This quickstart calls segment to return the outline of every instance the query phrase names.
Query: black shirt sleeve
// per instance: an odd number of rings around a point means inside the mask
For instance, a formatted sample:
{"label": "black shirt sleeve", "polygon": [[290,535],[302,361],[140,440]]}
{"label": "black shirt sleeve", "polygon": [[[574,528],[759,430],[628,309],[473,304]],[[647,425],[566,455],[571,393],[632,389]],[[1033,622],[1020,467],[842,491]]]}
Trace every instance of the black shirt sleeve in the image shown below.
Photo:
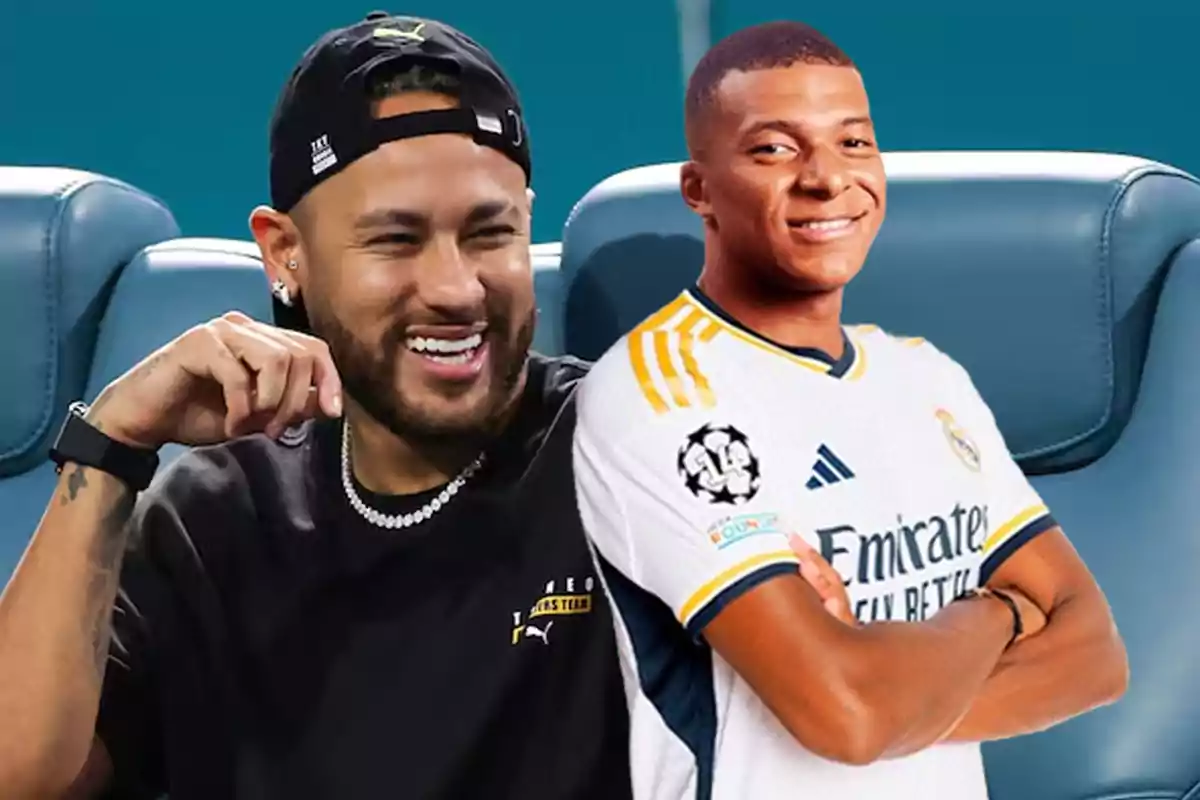
{"label": "black shirt sleeve", "polygon": [[162,729],[157,681],[154,627],[157,607],[166,595],[162,589],[163,577],[157,573],[148,549],[174,522],[157,496],[146,494],[131,521],[131,547],[126,554],[122,569],[121,582],[112,617],[113,630],[102,690],[96,730],[112,762],[114,775],[110,797],[128,800],[158,797],[166,791]]}

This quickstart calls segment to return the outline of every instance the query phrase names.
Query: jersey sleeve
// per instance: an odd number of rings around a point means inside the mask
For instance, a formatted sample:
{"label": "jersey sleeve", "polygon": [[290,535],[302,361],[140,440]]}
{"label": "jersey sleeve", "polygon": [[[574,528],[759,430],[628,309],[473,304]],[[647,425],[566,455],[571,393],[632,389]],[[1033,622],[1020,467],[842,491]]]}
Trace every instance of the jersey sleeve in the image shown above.
{"label": "jersey sleeve", "polygon": [[968,435],[978,437],[980,470],[983,474],[988,501],[989,532],[984,544],[984,561],[980,570],[980,584],[984,584],[1001,565],[1027,542],[1058,524],[1045,503],[1014,459],[990,409],[963,368],[955,363],[962,387]]}
{"label": "jersey sleeve", "polygon": [[788,547],[787,528],[763,483],[764,464],[759,441],[767,436],[762,423],[692,408],[653,412],[628,380],[603,361],[584,382],[580,392],[573,454],[577,494],[582,520],[601,562],[667,604],[684,627],[695,637],[733,599],[772,576],[796,572],[798,560]]}

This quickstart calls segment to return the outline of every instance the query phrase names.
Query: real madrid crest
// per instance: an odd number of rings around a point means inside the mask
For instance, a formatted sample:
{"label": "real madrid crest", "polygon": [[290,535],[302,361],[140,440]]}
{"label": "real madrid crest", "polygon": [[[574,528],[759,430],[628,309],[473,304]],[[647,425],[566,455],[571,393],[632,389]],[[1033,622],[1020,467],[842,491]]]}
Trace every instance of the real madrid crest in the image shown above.
{"label": "real madrid crest", "polygon": [[954,454],[972,471],[979,471],[981,467],[981,454],[977,445],[962,426],[958,424],[951,413],[944,409],[938,409],[935,415],[942,425],[944,434]]}

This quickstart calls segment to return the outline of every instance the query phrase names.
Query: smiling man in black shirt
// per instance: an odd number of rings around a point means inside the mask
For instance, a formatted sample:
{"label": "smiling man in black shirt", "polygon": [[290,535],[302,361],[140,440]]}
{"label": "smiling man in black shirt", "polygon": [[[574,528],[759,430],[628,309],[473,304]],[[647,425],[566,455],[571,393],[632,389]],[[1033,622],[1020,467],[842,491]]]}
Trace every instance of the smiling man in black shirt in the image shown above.
{"label": "smiling man in black shirt", "polygon": [[[585,369],[579,362],[529,355],[535,310],[529,259],[530,153],[516,93],[488,53],[462,34],[434,21],[376,15],[324,37],[306,53],[279,99],[271,130],[271,208],[257,208],[250,221],[275,293],[278,327],[232,313],[190,330],[110,385],[91,407],[73,406],[53,453],[63,472],[55,495],[0,603],[0,786],[5,797],[249,798],[537,798],[618,800],[629,795],[627,718],[610,617],[579,526],[570,469],[571,391]],[[162,444],[198,445],[147,487]]]}

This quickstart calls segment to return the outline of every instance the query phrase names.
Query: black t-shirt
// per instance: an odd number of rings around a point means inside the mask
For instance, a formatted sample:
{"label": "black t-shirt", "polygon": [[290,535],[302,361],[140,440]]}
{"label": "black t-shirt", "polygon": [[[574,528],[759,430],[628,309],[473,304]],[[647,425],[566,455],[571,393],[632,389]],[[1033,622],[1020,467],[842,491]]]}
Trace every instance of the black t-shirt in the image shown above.
{"label": "black t-shirt", "polygon": [[[152,797],[169,790],[171,800],[266,799],[480,798],[618,800],[629,797],[628,722],[610,613],[592,564],[575,503],[570,444],[574,416],[569,394],[586,369],[579,361],[533,357],[522,403],[512,425],[489,452],[485,468],[429,520],[410,529],[388,530],[368,524],[350,507],[340,481],[340,424],[313,422],[280,442],[257,436],[191,452],[176,462],[139,502],[134,545],[123,572],[97,731],[114,761],[118,797]],[[367,504],[387,514],[415,510],[438,492],[403,498],[374,495],[357,487]]]}

